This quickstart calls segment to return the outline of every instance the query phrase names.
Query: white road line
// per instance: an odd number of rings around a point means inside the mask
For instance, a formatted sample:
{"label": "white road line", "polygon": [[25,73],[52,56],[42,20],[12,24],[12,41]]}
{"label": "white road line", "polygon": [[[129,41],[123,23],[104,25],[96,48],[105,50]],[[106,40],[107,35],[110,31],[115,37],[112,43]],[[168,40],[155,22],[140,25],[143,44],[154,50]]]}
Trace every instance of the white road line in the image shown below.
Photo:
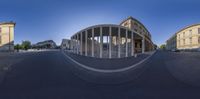
{"label": "white road line", "polygon": [[65,56],[73,62],[77,64],[79,66],[85,69],[96,72],[105,73],[110,73],[123,72],[131,69],[141,64],[147,60],[152,56],[153,56],[153,55],[156,51],[153,52],[152,55],[151,55],[146,58],[135,64],[124,68],[118,69],[109,70],[101,69],[93,68],[82,64],[73,59],[62,51],[63,55]]}

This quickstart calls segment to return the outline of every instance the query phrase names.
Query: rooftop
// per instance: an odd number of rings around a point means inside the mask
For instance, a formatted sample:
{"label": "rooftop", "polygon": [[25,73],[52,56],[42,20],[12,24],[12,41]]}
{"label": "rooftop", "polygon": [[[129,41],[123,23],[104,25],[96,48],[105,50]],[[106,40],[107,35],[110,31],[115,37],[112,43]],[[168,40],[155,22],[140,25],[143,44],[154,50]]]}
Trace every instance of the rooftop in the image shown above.
{"label": "rooftop", "polygon": [[14,24],[15,26],[16,23],[12,21],[8,22],[0,22],[0,25],[10,24]]}

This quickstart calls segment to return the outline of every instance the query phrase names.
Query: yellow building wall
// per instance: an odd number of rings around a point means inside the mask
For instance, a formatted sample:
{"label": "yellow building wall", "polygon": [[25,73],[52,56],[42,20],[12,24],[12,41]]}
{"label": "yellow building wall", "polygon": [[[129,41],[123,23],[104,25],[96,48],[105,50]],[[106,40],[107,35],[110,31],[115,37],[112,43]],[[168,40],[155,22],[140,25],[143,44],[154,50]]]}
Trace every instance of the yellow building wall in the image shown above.
{"label": "yellow building wall", "polygon": [[[189,49],[196,48],[200,48],[200,44],[198,40],[199,40],[200,34],[199,35],[198,31],[199,33],[198,28],[200,28],[200,25],[198,25],[190,27],[178,32],[176,35],[177,35],[177,43],[178,41],[177,45],[177,49]],[[185,39],[185,44],[184,42]]]}
{"label": "yellow building wall", "polygon": [[13,23],[9,23],[11,24],[0,24],[1,32],[0,33],[1,37],[0,35],[1,39],[0,44],[0,50],[5,49],[5,50],[9,47],[5,45],[10,43],[10,47],[13,51],[14,45],[14,28],[15,24]]}

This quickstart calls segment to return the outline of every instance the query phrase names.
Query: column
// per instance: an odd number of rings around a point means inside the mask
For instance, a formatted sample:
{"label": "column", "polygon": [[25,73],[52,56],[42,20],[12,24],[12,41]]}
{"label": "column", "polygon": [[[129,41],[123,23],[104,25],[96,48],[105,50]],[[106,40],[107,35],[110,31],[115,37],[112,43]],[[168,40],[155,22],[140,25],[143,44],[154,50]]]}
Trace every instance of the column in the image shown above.
{"label": "column", "polygon": [[88,33],[86,29],[85,34],[85,56],[89,55],[88,54],[87,47],[88,36]]}
{"label": "column", "polygon": [[112,27],[109,27],[109,58],[112,58],[112,29],[111,31]]}
{"label": "column", "polygon": [[102,27],[100,27],[100,58],[102,58],[102,53],[103,55],[102,51],[103,47],[103,38],[102,31]]}
{"label": "column", "polygon": [[[98,47],[96,48],[97,50],[97,55],[99,54],[100,57],[100,36],[97,36],[97,43]],[[96,56],[96,57],[97,57],[98,56]]]}
{"label": "column", "polygon": [[77,48],[77,54],[79,54],[79,39],[78,41],[79,37],[79,34],[77,34],[77,46],[76,44]]}
{"label": "column", "polygon": [[82,49],[83,45],[82,47],[83,42],[82,44],[83,40],[82,42],[83,38],[82,40],[83,35],[82,37],[83,32],[81,32],[80,35],[81,36],[80,39],[80,53],[82,56]]}
{"label": "column", "polygon": [[73,37],[71,37],[71,43],[70,43],[72,50],[71,48],[72,52],[74,52],[73,43]]}
{"label": "column", "polygon": [[121,41],[120,28],[119,26],[118,29],[118,58],[120,58],[121,54],[121,45],[120,47]]}
{"label": "column", "polygon": [[75,40],[73,36],[73,53],[75,53]]}
{"label": "column", "polygon": [[94,28],[92,28],[92,57],[94,57]]}
{"label": "column", "polygon": [[131,56],[133,56],[135,52],[135,47],[134,36],[134,32],[131,32]]}
{"label": "column", "polygon": [[146,52],[145,51],[145,39],[143,35],[142,40],[142,53]]}
{"label": "column", "polygon": [[128,30],[126,30],[126,57],[128,57],[128,40],[127,42],[128,36]]}

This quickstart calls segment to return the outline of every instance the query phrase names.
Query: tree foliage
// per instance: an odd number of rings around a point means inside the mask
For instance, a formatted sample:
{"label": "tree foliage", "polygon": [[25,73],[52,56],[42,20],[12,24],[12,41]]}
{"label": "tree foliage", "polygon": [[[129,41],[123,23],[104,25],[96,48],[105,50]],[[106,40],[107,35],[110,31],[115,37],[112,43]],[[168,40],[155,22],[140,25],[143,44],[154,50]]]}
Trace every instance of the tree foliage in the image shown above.
{"label": "tree foliage", "polygon": [[20,44],[16,44],[14,47],[14,50],[15,48],[18,52],[20,48],[21,50],[22,48]]}
{"label": "tree foliage", "polygon": [[27,50],[31,48],[31,42],[29,41],[22,41],[21,47],[23,48],[21,49]]}
{"label": "tree foliage", "polygon": [[165,50],[166,49],[166,45],[164,44],[163,43],[160,47],[160,49]]}
{"label": "tree foliage", "polygon": [[19,51],[20,49],[25,50],[27,50],[31,48],[31,42],[27,40],[26,41],[22,41],[22,43],[20,44],[16,44],[14,47],[15,50]]}

